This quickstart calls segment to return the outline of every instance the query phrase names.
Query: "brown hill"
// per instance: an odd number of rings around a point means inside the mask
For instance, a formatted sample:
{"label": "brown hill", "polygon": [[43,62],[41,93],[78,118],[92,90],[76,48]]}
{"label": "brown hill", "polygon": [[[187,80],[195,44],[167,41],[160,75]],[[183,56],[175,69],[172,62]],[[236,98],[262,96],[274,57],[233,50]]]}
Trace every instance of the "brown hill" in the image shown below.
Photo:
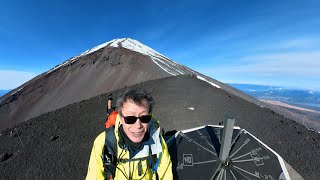
{"label": "brown hill", "polygon": [[251,102],[260,103],[260,102],[249,96],[218,81],[201,74],[175,62],[137,41],[127,38],[116,39],[98,46],[68,60],[46,72],[38,76],[12,91],[0,99],[0,130],[10,127],[28,119],[38,116],[41,114],[58,109],[70,104],[121,88],[150,80],[171,76],[186,74],[192,74],[203,80],[208,81],[235,95],[243,98]]}
{"label": "brown hill", "polygon": [[4,98],[0,105],[0,130],[10,127],[18,123],[46,112],[52,111],[65,106],[103,93],[149,80],[156,79],[171,75],[161,69],[146,56],[140,53],[136,52],[121,47],[117,48],[108,46],[85,56],[77,57],[76,61],[70,62],[64,66],[42,74],[16,89],[22,89],[11,95],[14,91],[7,94]]}
{"label": "brown hill", "polygon": [[[198,79],[190,76],[175,76],[135,85],[129,88],[142,88],[151,91],[156,101],[154,112],[160,121],[161,125],[166,131],[173,130],[180,130],[208,124],[217,124],[225,119],[229,113],[235,114],[236,125],[249,131],[277,152],[306,179],[318,179],[320,170],[320,141],[319,134],[309,131],[305,127],[270,110],[254,104]],[[88,161],[94,138],[104,130],[103,126],[106,114],[106,101],[110,93],[88,99],[42,115],[20,124],[3,132],[0,137],[0,154],[7,153],[6,160],[0,162],[0,179],[83,179],[86,174]],[[128,88],[112,91],[114,98],[120,93]],[[195,110],[189,110],[191,106]]]}

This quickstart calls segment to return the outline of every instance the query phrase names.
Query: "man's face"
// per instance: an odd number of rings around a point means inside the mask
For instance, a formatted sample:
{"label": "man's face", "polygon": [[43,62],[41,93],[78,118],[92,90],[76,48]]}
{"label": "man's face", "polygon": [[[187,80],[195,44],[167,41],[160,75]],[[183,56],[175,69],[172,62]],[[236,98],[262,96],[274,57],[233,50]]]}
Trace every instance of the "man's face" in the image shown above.
{"label": "man's face", "polygon": [[[147,132],[147,123],[141,123],[140,119],[136,119],[138,120],[133,124],[126,124],[123,117],[121,115],[121,124],[123,125],[123,129],[127,136],[132,142],[137,143],[142,141],[146,132]],[[144,106],[140,106],[129,100],[125,102],[124,101],[122,108],[122,115],[125,116],[134,116],[139,117],[143,115],[148,115],[149,113],[149,108]]]}

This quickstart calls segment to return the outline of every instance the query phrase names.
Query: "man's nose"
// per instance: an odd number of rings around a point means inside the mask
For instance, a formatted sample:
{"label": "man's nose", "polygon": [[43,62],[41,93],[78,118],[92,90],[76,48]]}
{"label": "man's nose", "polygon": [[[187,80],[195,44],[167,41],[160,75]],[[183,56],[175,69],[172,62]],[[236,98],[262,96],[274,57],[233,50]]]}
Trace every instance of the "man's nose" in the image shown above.
{"label": "man's nose", "polygon": [[138,117],[136,121],[133,125],[138,128],[142,127],[142,123]]}

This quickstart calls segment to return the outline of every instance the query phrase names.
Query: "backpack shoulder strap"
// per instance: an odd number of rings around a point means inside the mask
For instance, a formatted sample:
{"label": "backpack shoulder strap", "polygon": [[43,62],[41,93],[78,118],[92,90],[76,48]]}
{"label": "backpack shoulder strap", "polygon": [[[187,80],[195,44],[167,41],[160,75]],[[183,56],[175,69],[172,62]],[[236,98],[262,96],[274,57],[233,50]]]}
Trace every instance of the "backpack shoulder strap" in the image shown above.
{"label": "backpack shoulder strap", "polygon": [[114,126],[110,126],[112,127],[106,129],[105,132],[105,143],[102,154],[102,158],[104,169],[106,175],[106,179],[109,180],[111,176],[112,177],[114,178],[115,176],[116,167],[117,157],[117,147],[116,138],[114,132]]}

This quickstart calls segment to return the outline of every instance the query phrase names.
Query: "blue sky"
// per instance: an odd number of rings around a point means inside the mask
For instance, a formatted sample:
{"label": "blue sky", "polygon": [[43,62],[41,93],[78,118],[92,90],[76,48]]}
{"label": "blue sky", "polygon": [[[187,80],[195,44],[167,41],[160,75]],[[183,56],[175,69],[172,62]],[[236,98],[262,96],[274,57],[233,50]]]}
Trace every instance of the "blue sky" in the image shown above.
{"label": "blue sky", "polygon": [[307,89],[320,90],[320,1],[298,1],[290,0],[246,1],[240,0],[228,1],[224,0],[192,1],[184,0],[178,1],[126,0],[118,2],[105,0],[101,1],[31,0],[27,1],[17,0],[1,0],[0,13],[0,89],[11,89],[60,63],[93,47],[116,38],[128,37],[139,41],[168,57],[182,64],[225,83],[239,83],[269,85]]}

